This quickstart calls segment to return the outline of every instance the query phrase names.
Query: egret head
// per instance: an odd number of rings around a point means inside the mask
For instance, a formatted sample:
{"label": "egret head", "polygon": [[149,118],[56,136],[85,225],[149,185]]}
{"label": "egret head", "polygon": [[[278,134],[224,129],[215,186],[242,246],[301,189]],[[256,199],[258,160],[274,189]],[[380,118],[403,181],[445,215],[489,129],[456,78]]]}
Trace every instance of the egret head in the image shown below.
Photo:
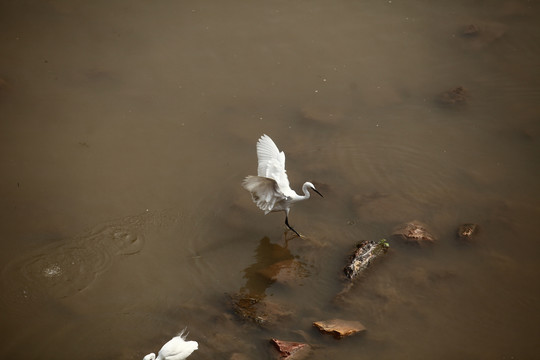
{"label": "egret head", "polygon": [[145,360],[155,360],[156,355],[153,353],[151,353],[147,355],[142,359]]}
{"label": "egret head", "polygon": [[320,196],[323,197],[323,196],[315,187],[311,182],[306,182],[305,184],[311,189],[315,192]]}

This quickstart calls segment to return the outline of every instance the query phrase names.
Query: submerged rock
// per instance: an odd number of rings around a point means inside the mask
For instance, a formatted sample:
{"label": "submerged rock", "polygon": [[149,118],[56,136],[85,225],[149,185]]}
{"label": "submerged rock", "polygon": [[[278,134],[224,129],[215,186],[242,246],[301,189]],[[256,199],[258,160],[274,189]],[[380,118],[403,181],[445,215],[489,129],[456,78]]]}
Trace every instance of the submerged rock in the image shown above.
{"label": "submerged rock", "polygon": [[295,360],[304,359],[308,356],[311,351],[311,346],[307,344],[298,342],[293,342],[278,340],[273,337],[270,341],[275,347],[279,353],[279,359]]}
{"label": "submerged rock", "polygon": [[461,35],[465,37],[473,37],[479,35],[480,31],[480,30],[476,25],[472,24],[471,24],[464,27],[461,32]]}
{"label": "submerged rock", "polygon": [[434,236],[428,231],[426,225],[418,221],[413,221],[401,225],[394,231],[392,235],[398,237],[403,238],[406,242],[411,243],[419,244],[420,245],[426,243],[432,243],[436,240]]}
{"label": "submerged rock", "polygon": [[326,108],[319,105],[315,106],[306,106],[301,109],[301,115],[303,119],[313,122],[325,125],[336,125],[342,120],[343,116],[338,112],[334,109],[328,107]]}
{"label": "submerged rock", "polygon": [[439,95],[437,99],[438,103],[442,105],[454,105],[465,104],[467,101],[469,96],[467,91],[463,86],[459,86],[444,92]]}
{"label": "submerged rock", "polygon": [[251,360],[251,356],[250,358],[248,355],[240,353],[233,353],[229,359],[230,360]]}
{"label": "submerged rock", "polygon": [[346,320],[336,319],[321,321],[314,322],[313,325],[321,331],[325,333],[331,334],[337,338],[341,338],[355,334],[366,330],[363,324],[357,321]]}
{"label": "submerged rock", "polygon": [[233,310],[241,319],[251,321],[260,325],[265,325],[274,324],[289,318],[292,314],[291,310],[277,303],[266,300],[264,296],[258,296],[246,294],[238,294],[231,296]]}
{"label": "submerged rock", "polygon": [[303,278],[307,276],[307,272],[301,262],[295,259],[288,259],[281,261],[277,262],[265,268],[258,271],[258,273],[268,279],[287,286],[292,286],[298,284],[301,280]]}
{"label": "submerged rock", "polygon": [[480,21],[475,21],[464,26],[458,30],[458,34],[463,38],[465,42],[469,44],[474,48],[482,48],[487,46],[504,36],[507,31],[507,26],[502,23],[478,20]]}
{"label": "submerged rock", "polygon": [[460,226],[459,227],[457,233],[459,238],[465,240],[472,240],[473,236],[478,232],[478,225],[473,223],[467,223]]}

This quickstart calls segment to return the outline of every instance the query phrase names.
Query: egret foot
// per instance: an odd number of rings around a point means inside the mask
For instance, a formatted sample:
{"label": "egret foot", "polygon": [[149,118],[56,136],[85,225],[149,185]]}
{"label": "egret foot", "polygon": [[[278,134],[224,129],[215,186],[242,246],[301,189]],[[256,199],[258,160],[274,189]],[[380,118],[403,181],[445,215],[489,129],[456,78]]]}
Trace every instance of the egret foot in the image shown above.
{"label": "egret foot", "polygon": [[286,216],[285,223],[287,227],[295,233],[298,237],[302,237],[296,230],[289,225],[288,220],[288,216]]}

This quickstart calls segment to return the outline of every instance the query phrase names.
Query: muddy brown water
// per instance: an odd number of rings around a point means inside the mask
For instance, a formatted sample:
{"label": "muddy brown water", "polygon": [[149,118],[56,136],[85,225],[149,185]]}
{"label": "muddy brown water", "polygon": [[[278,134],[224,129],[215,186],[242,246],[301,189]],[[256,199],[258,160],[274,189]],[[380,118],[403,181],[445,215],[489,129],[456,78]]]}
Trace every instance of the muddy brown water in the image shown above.
{"label": "muddy brown water", "polygon": [[[311,359],[537,359],[540,288],[538,254],[540,115],[540,16],[538,4],[529,1],[451,2],[413,1],[252,1],[7,1],[0,3],[0,164],[1,358],[44,359],[141,359],[186,326],[200,347],[192,359],[228,359],[236,352],[254,359],[273,359],[269,338],[309,342],[314,348]],[[326,196],[295,205],[290,221],[309,240],[291,240],[286,247],[282,214],[262,215],[239,184],[244,176],[256,173],[255,141],[265,132],[286,152],[289,178],[297,192],[305,180],[312,180]],[[339,278],[344,259],[358,240],[389,239],[391,252],[348,292],[345,303],[332,301],[343,286]],[[262,328],[236,319],[227,304],[228,295],[240,292],[254,293],[285,305],[293,314],[277,326]],[[431,247],[410,247],[389,236],[397,225],[414,219],[426,223],[439,240]],[[311,322],[333,318],[361,320],[367,332],[339,341],[316,332]],[[266,279],[260,272],[276,262],[294,260],[296,278],[285,284]],[[460,243],[455,236],[458,225],[468,222],[479,223],[480,231],[472,243]],[[466,91],[466,101],[442,105],[436,97],[461,85]]]}

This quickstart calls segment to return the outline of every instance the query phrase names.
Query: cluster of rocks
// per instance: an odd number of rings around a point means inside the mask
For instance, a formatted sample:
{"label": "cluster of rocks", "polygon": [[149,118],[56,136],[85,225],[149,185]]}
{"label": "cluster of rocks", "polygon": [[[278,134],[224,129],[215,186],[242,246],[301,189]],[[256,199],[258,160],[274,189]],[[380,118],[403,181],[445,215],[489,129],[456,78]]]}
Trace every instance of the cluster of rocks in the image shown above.
{"label": "cluster of rocks", "polygon": [[[270,328],[281,325],[294,316],[294,311],[290,304],[283,304],[278,301],[272,300],[264,295],[254,294],[247,291],[243,291],[230,296],[231,307],[236,316],[242,320],[263,327]],[[342,296],[351,288],[353,281],[358,278],[380,258],[387,253],[389,246],[385,239],[378,242],[370,241],[363,241],[357,244],[346,261],[342,275],[346,283],[345,290],[338,294]],[[359,321],[347,319],[332,318],[313,321],[311,325],[322,333],[339,339],[366,331],[366,327]],[[275,349],[276,356],[280,359],[295,360],[307,358],[313,349],[308,340],[304,342],[290,341],[286,339],[272,338],[270,341]],[[301,267],[292,264],[299,260],[282,260],[257,271],[257,275],[270,276],[277,282],[281,284],[291,284],[291,277],[301,276]]]}
{"label": "cluster of rocks", "polygon": [[[397,227],[392,234],[395,237],[403,239],[407,243],[419,245],[431,244],[435,242],[436,240],[435,236],[429,231],[427,225],[417,220],[405,223]],[[457,228],[457,237],[462,240],[469,241],[473,240],[474,236],[478,233],[479,227],[477,224],[471,223],[464,223]]]}
{"label": "cluster of rocks", "polygon": [[[295,313],[294,309],[291,305],[270,299],[266,296],[242,291],[229,297],[229,303],[236,317],[249,323],[268,328],[278,326],[292,319]],[[379,241],[362,241],[356,244],[350,255],[346,259],[342,272],[342,277],[345,284],[343,290],[336,295],[334,299],[337,303],[347,295],[358,279],[363,277],[369,269],[388,253],[389,243],[384,239]],[[416,220],[399,225],[391,232],[392,237],[406,244],[411,244],[422,246],[435,243],[437,239],[426,224]],[[313,321],[311,325],[322,333],[339,339],[357,334],[366,331],[366,327],[360,322],[354,319],[346,319],[333,318]],[[257,271],[258,275],[269,278],[281,284],[296,284],[294,277],[301,277],[302,267],[297,259],[289,259],[287,260],[279,260]],[[269,342],[273,345],[275,356],[279,359],[295,360],[307,358],[314,348],[309,339],[300,342],[287,339],[271,338]],[[466,223],[459,226],[457,230],[457,238],[466,241],[472,241],[478,231],[478,225],[471,223]]]}

